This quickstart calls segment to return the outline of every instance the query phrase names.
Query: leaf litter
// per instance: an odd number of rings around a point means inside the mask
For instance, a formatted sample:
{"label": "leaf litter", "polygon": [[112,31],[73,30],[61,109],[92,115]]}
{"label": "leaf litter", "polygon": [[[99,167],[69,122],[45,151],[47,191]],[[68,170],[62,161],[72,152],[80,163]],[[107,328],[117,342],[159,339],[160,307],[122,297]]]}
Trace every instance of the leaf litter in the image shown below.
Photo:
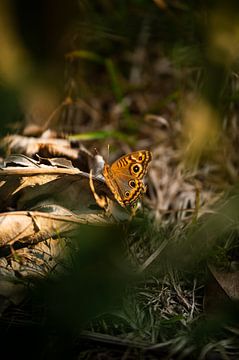
{"label": "leaf litter", "polygon": [[[48,120],[44,119],[46,126],[38,127],[39,137],[33,135],[36,129],[27,124],[21,135],[12,134],[4,138],[1,143],[4,151],[0,173],[1,242],[0,253],[1,295],[3,299],[0,309],[2,317],[6,322],[10,305],[14,303],[14,318],[16,323],[22,308],[22,322],[26,321],[24,314],[25,281],[35,277],[47,277],[63,267],[66,248],[79,246],[71,243],[72,234],[86,224],[96,227],[120,223],[124,233],[125,256],[129,259],[138,280],[125,293],[122,307],[98,314],[86,327],[80,337],[107,347],[121,346],[128,349],[139,349],[148,358],[169,352],[172,359],[181,353],[181,358],[196,354],[203,359],[209,351],[223,354],[236,353],[235,341],[239,330],[230,323],[223,334],[208,342],[213,332],[204,340],[201,334],[205,330],[202,324],[206,310],[205,303],[211,300],[210,306],[216,310],[215,287],[204,293],[205,284],[210,288],[211,279],[207,277],[208,268],[213,278],[229,299],[238,299],[237,282],[238,275],[236,269],[239,257],[230,259],[230,253],[237,250],[237,219],[230,214],[238,210],[237,203],[231,203],[231,196],[223,197],[236,183],[238,176],[238,158],[236,148],[238,137],[238,125],[234,114],[229,113],[223,124],[225,131],[220,134],[220,141],[225,144],[224,152],[216,151],[206,158],[201,157],[194,168],[187,165],[182,144],[185,130],[182,117],[178,109],[181,105],[175,83],[184,76],[176,71],[168,60],[158,56],[151,70],[160,77],[163,90],[160,96],[152,88],[145,92],[144,81],[148,75],[141,66],[137,69],[132,65],[131,79],[134,84],[141,81],[142,89],[138,85],[125,95],[117,81],[115,67],[111,68],[117,100],[107,93],[87,100],[66,98]],[[147,192],[139,211],[131,222],[129,214],[125,217],[100,175],[100,169],[94,149],[106,159],[108,144],[110,145],[110,162],[125,153],[146,147],[153,152],[153,160],[146,178]],[[113,209],[109,215],[96,205],[89,183],[89,172],[94,168],[94,185],[97,193],[110,199]],[[216,231],[209,219],[223,220],[218,216],[220,201],[230,206],[225,209],[224,224],[228,231],[226,238],[234,237],[230,244]],[[216,252],[215,247],[208,245],[206,255],[200,251],[197,258],[197,240],[203,248],[208,234],[209,241],[215,236],[221,247],[220,252]],[[221,271],[220,266],[229,258],[229,267]],[[214,250],[221,259],[215,266]],[[201,354],[197,347],[197,334],[201,347]]]}

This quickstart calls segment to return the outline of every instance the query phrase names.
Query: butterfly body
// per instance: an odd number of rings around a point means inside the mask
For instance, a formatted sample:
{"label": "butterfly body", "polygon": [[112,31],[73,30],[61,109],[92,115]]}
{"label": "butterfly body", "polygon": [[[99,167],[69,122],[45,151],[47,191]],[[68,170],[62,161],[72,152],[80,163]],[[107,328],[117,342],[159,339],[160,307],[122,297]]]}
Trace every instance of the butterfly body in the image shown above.
{"label": "butterfly body", "polygon": [[106,183],[110,189],[116,199],[120,205],[124,207],[129,205],[133,205],[138,198],[147,190],[142,180],[147,170],[148,165],[152,158],[151,152],[146,150],[139,151],[133,152],[121,157],[111,165],[107,164],[104,165],[103,173]]}

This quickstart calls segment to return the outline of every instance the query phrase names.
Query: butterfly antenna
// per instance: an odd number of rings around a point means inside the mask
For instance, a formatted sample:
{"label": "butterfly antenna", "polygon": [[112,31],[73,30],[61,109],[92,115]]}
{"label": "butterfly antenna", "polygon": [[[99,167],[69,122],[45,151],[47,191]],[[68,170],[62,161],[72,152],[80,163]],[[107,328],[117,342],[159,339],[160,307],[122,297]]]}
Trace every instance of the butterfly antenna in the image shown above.
{"label": "butterfly antenna", "polygon": [[107,154],[107,163],[109,163],[109,156],[110,148],[110,144],[107,145],[107,151],[108,149]]}

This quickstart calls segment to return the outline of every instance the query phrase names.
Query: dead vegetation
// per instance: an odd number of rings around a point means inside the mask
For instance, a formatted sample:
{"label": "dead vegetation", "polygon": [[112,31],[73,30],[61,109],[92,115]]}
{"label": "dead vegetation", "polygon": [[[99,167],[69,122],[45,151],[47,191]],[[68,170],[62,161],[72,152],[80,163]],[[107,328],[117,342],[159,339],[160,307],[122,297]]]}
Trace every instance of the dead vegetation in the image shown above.
{"label": "dead vegetation", "polygon": [[[3,341],[23,330],[31,343],[39,335],[42,358],[115,359],[188,359],[237,359],[239,354],[238,339],[238,214],[239,206],[237,185],[239,172],[237,150],[239,133],[238,122],[238,90],[237,55],[216,35],[215,17],[220,20],[221,8],[190,7],[187,1],[153,1],[147,14],[141,12],[148,7],[143,3],[135,9],[134,0],[128,10],[136,16],[137,37],[130,31],[130,39],[110,32],[112,5],[108,2],[97,1],[108,27],[99,26],[94,35],[103,42],[85,50],[75,44],[74,50],[65,52],[65,75],[61,73],[65,86],[56,102],[55,93],[49,87],[46,97],[41,86],[29,87],[24,97],[24,121],[11,127],[1,140],[0,191],[0,327]],[[111,163],[122,155],[140,149],[149,149],[154,155],[145,179],[147,190],[135,213],[120,206],[105,182],[102,172],[105,161]],[[205,10],[208,17],[210,52],[203,52],[196,33],[203,34],[205,23],[194,30],[194,40],[185,36],[185,44],[174,42],[175,31],[159,41],[151,35],[166,24],[172,24],[184,34],[189,14],[196,20],[198,14],[203,17]],[[224,35],[236,36],[237,19],[233,18]],[[81,23],[86,45],[93,40]],[[107,210],[96,203],[97,195],[106,202]],[[226,53],[225,62],[216,54],[219,50]],[[88,22],[95,18],[93,9],[89,14]],[[175,20],[179,12],[181,27]],[[120,46],[120,54],[112,44]],[[91,171],[94,191],[90,185]],[[155,9],[160,9],[160,14],[154,15]],[[163,23],[158,26],[157,15]],[[126,11],[124,20],[131,16]]]}

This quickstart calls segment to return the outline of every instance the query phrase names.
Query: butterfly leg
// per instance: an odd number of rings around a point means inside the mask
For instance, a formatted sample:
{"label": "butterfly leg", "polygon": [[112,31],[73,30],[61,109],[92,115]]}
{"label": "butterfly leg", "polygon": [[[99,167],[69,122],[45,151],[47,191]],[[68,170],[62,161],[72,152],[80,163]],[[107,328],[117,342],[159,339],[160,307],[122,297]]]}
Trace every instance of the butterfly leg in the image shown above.
{"label": "butterfly leg", "polygon": [[130,220],[134,219],[132,218],[136,216],[137,211],[140,207],[140,203],[138,201],[136,202],[133,204],[132,204],[130,208],[131,212]]}

